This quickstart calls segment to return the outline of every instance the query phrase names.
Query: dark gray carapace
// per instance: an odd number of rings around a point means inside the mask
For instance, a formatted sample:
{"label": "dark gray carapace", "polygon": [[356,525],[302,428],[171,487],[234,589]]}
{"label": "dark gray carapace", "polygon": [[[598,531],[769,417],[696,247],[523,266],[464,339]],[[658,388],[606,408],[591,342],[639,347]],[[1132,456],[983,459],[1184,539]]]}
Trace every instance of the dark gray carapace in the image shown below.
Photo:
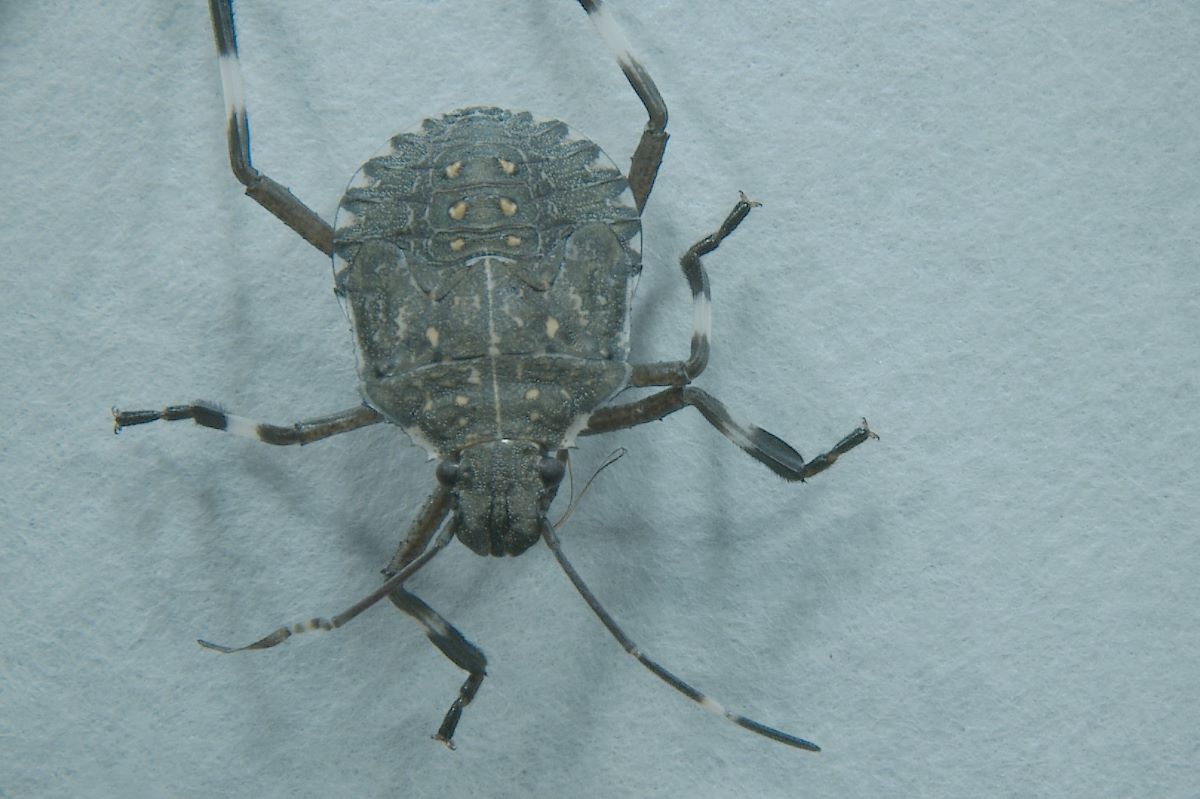
{"label": "dark gray carapace", "polygon": [[[576,438],[653,422],[690,405],[721,433],[784,479],[799,482],[826,469],[846,452],[875,436],[865,421],[830,449],[807,462],[787,443],[756,426],[734,418],[721,402],[690,384],[707,366],[711,325],[709,280],[700,258],[718,247],[756,205],[742,196],[716,231],[700,240],[680,258],[693,300],[693,328],[688,359],[646,364],[629,364],[629,306],[640,267],[640,215],[653,187],[667,142],[665,102],[599,0],[578,0],[610,48],[649,116],[626,177],[591,141],[573,134],[564,123],[491,107],[470,108],[425,120],[415,131],[397,135],[353,177],[331,226],[283,186],[253,167],[231,0],[209,0],[228,117],[227,133],[232,171],[251,197],[334,261],[335,289],[353,323],[363,403],[344,411],[283,426],[256,422],[201,402],[154,410],[114,411],[114,429],[156,421],[184,420],[277,445],[301,445],[384,421],[399,426],[438,460],[436,486],[385,570],[385,583],[340,615],[284,626],[244,647],[199,643],[223,653],[273,647],[298,632],[338,628],[384,597],[420,623],[433,644],[468,675],[434,737],[451,746],[456,726],[486,676],[486,656],[448,621],[405,588],[403,583],[456,537],[479,555],[519,555],[541,538],[595,614],[626,651],[677,691],[741,727],[796,748],[818,751],[817,745],[727,710],[642,653],[600,604],[565,557],[548,514]],[[608,404],[621,390],[646,387],[660,390],[624,404]]]}
{"label": "dark gray carapace", "polygon": [[541,522],[556,488],[541,463],[572,444],[589,415],[628,383],[628,305],[640,267],[640,219],[626,179],[593,142],[571,135],[565,124],[492,108],[473,108],[423,122],[419,131],[398,135],[353,178],[335,217],[334,252],[337,291],[354,325],[363,395],[367,403],[438,457],[456,460],[458,469],[444,470],[456,500],[459,538],[478,554],[518,555],[539,539]]}

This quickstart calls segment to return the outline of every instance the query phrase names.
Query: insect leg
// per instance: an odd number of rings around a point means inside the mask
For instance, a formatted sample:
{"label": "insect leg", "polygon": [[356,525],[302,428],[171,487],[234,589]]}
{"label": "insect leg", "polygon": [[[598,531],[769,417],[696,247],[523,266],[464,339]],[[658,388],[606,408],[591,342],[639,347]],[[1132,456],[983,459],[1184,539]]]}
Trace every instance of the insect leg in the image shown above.
{"label": "insect leg", "polygon": [[689,360],[634,365],[629,385],[640,386],[685,385],[702,373],[708,363],[711,329],[711,297],[708,278],[700,257],[717,249],[723,240],[732,233],[758,203],[749,200],[742,193],[738,202],[716,232],[705,237],[691,247],[680,260],[681,267],[693,295],[693,330]]}
{"label": "insect leg", "polygon": [[649,117],[631,163],[629,182],[639,213],[643,208],[651,191],[664,154],[669,136],[666,132],[668,113],[664,100],[647,71],[634,56],[622,31],[599,0],[578,0],[597,30],[616,58],[625,76],[645,107]]}
{"label": "insect leg", "polygon": [[720,432],[754,458],[785,479],[791,481],[802,481],[827,469],[843,454],[870,439],[878,439],[864,418],[859,426],[827,451],[806,462],[800,454],[783,440],[755,425],[736,419],[719,400],[698,388],[687,386],[670,388],[634,402],[598,410],[591,417],[580,435],[589,435],[621,429],[660,419],[686,406],[693,406]]}
{"label": "insect leg", "polygon": [[[454,749],[452,738],[464,708],[472,701],[486,674],[486,657],[482,651],[470,642],[450,623],[418,597],[401,588],[389,594],[390,601],[398,608],[415,619],[423,626],[430,641],[449,659],[469,674],[434,737]],[[421,554],[437,528],[437,524],[449,510],[451,499],[449,490],[441,485],[412,525],[408,534],[399,546],[390,564],[382,573],[391,579]]]}
{"label": "insect leg", "polygon": [[332,255],[332,227],[291,193],[289,189],[259,172],[251,163],[249,126],[237,49],[232,0],[210,0],[210,10],[216,44],[219,56],[222,85],[227,115],[227,134],[232,172],[246,188],[245,193],[290,227],[316,248],[327,255]]}
{"label": "insect leg", "polygon": [[297,422],[286,427],[256,422],[247,418],[226,413],[214,405],[198,402],[188,405],[169,406],[161,410],[121,411],[113,407],[114,432],[119,433],[123,428],[159,420],[172,421],[191,419],[201,426],[232,433],[274,445],[302,445],[383,421],[383,417],[371,408],[363,405],[324,417]]}
{"label": "insect leg", "polygon": [[[281,627],[252,643],[241,647],[229,647],[202,640],[197,641],[203,647],[227,654],[236,652],[269,648],[278,645],[293,635],[316,630],[329,631],[342,626],[367,609],[402,586],[405,580],[425,565],[452,539],[453,527],[447,524],[431,546],[373,592],[346,610],[330,619],[318,617],[303,622]],[[441,515],[426,513],[420,514],[419,519],[431,520],[435,528],[440,524],[445,514],[444,509]],[[427,508],[438,501],[436,493],[427,504]]]}
{"label": "insect leg", "polygon": [[433,495],[429,498],[410,526],[409,532],[399,546],[387,568],[381,571],[386,578],[392,578],[406,567],[424,551],[438,529],[440,522],[450,510],[451,498],[449,490],[443,485],[439,484]]}
{"label": "insect leg", "polygon": [[395,606],[414,618],[423,626],[430,641],[453,663],[468,673],[468,677],[459,690],[458,695],[447,712],[434,738],[446,744],[451,749],[455,748],[452,739],[464,708],[471,702],[486,676],[487,659],[482,651],[463,636],[454,626],[422,600],[400,587],[388,596]]}
{"label": "insect leg", "polygon": [[623,648],[649,670],[673,688],[694,701],[701,707],[722,717],[750,731],[787,745],[811,751],[821,751],[816,744],[763,724],[726,709],[722,705],[682,680],[640,650],[602,606],[564,555],[559,540],[549,522],[542,525],[542,535],[562,568],[590,608]]}

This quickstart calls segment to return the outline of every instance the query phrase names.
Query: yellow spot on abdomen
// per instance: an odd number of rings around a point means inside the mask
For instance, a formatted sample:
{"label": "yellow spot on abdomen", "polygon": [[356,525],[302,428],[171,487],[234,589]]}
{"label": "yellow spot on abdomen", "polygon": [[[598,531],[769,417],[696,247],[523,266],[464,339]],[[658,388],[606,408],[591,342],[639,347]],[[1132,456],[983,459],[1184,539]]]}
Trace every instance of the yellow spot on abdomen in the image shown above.
{"label": "yellow spot on abdomen", "polygon": [[501,211],[504,216],[511,216],[515,214],[517,210],[517,206],[516,202],[508,198],[503,197],[499,199],[499,206]]}
{"label": "yellow spot on abdomen", "polygon": [[436,348],[438,344],[439,334],[435,327],[430,326],[425,330],[425,335],[432,347]]}
{"label": "yellow spot on abdomen", "polygon": [[554,317],[548,317],[546,320],[546,331],[549,338],[554,338],[559,329],[560,325],[559,321]]}
{"label": "yellow spot on abdomen", "polygon": [[524,399],[529,400],[533,400],[537,399],[540,395],[540,389],[534,387],[527,390],[524,394]]}
{"label": "yellow spot on abdomen", "polygon": [[460,220],[464,218],[467,210],[467,203],[464,201],[459,201],[449,208],[448,212],[450,217],[455,220]]}

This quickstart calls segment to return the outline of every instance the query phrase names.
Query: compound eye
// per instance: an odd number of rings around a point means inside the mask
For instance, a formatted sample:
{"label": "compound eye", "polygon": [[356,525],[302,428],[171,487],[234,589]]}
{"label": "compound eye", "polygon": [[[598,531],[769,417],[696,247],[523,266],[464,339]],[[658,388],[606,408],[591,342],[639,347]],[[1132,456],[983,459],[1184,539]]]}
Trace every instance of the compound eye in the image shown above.
{"label": "compound eye", "polygon": [[436,479],[443,485],[448,487],[453,486],[458,479],[460,468],[457,463],[449,461],[441,461],[436,468]]}
{"label": "compound eye", "polygon": [[547,486],[557,485],[564,476],[565,468],[563,462],[555,458],[543,458],[539,465],[539,474],[543,483]]}

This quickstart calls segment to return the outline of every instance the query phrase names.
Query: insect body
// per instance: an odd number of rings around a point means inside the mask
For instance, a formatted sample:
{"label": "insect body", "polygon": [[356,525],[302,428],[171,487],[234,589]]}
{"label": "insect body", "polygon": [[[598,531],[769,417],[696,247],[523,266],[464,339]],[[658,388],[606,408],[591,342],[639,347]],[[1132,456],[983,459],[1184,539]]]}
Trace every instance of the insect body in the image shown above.
{"label": "insect body", "polygon": [[366,163],[352,181],[336,217],[334,239],[337,289],[353,322],[360,356],[359,372],[366,401],[444,461],[438,476],[455,490],[459,539],[479,554],[518,555],[540,538],[540,526],[564,467],[554,454],[570,445],[593,411],[628,383],[628,302],[640,268],[638,212],[624,176],[589,140],[572,137],[564,124],[493,108],[474,108],[425,121],[420,132],[395,136],[383,153]]}
{"label": "insect body", "polygon": [[[518,555],[542,538],[591,609],[627,652],[677,691],[744,728],[797,748],[817,750],[815,744],[727,710],[645,655],[611,618],[566,559],[548,514],[576,438],[652,422],[690,405],[739,447],[786,480],[801,481],[828,468],[839,456],[875,436],[864,422],[830,449],[807,463],[791,446],[758,427],[735,419],[720,401],[690,384],[707,365],[711,324],[709,281],[700,258],[718,247],[755,206],[743,196],[717,231],[696,243],[680,260],[694,300],[691,350],[687,360],[629,364],[629,303],[640,268],[640,218],[665,151],[667,106],[598,0],[578,0],[610,47],[649,115],[627,179],[592,142],[573,134],[564,123],[491,107],[470,108],[423,121],[418,131],[397,135],[353,177],[331,226],[283,187],[251,165],[249,131],[238,62],[231,0],[209,0],[228,115],[228,137],[232,170],[250,196],[334,261],[335,288],[355,331],[363,403],[346,411],[285,426],[257,423],[204,403],[114,413],[115,430],[157,420],[186,420],[278,445],[302,444],[384,421],[399,426],[438,460],[436,488],[400,544],[378,589],[338,616],[285,626],[242,648],[199,642],[224,653],[275,646],[295,633],[339,627],[384,597],[419,622],[434,645],[468,674],[435,737],[447,743],[486,675],[486,656],[436,611],[405,589],[405,581],[456,537],[479,555]],[[624,388],[659,387],[656,393],[622,404],[608,404]]]}

